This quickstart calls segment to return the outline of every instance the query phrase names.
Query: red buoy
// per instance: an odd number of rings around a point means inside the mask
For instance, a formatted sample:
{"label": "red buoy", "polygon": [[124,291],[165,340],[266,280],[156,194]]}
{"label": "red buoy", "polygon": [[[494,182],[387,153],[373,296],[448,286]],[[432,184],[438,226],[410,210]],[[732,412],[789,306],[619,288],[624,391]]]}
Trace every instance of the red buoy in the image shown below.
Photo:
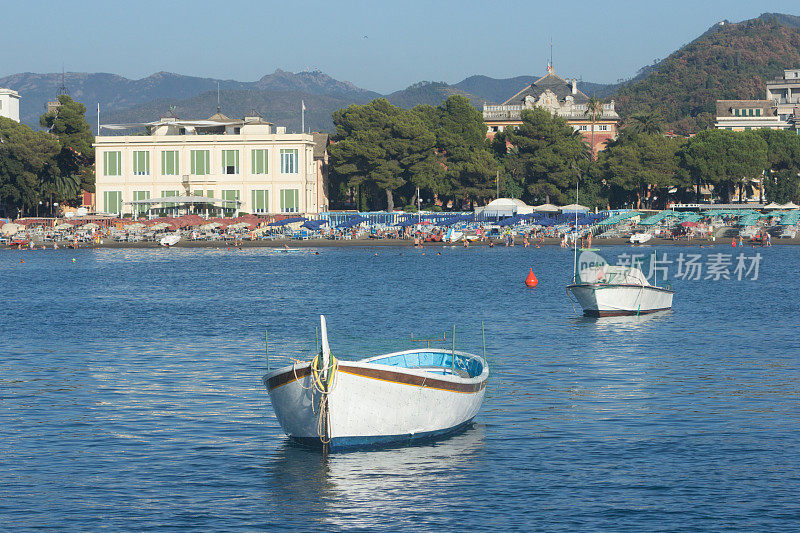
{"label": "red buoy", "polygon": [[534,274],[532,268],[531,268],[529,273],[525,280],[525,284],[529,287],[536,287],[538,283],[538,280]]}
{"label": "red buoy", "polygon": [[735,238],[733,238],[731,243],[732,247],[736,247],[737,246]]}

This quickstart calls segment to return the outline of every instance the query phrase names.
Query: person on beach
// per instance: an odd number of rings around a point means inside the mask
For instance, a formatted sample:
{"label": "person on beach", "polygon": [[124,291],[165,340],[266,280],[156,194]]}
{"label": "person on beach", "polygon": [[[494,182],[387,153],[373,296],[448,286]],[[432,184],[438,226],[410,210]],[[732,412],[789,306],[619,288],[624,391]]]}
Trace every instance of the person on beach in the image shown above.
{"label": "person on beach", "polygon": [[523,238],[523,244],[524,248],[530,247],[529,246],[528,236],[526,233]]}
{"label": "person on beach", "polygon": [[469,240],[465,237],[463,240],[463,246],[464,248],[468,248],[469,246]]}
{"label": "person on beach", "polygon": [[494,246],[494,242],[490,239],[489,238],[489,242],[488,246],[491,248],[495,247]]}

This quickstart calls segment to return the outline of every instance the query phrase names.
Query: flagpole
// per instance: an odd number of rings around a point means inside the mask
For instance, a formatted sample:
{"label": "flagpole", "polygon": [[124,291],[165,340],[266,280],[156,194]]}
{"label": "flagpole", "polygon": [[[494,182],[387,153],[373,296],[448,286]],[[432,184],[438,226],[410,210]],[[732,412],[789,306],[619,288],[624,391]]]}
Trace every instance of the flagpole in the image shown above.
{"label": "flagpole", "polygon": [[305,133],[304,118],[305,107],[304,102],[305,101],[301,100],[301,133]]}
{"label": "flagpole", "polygon": [[99,136],[100,132],[100,105],[101,104],[97,103],[97,133],[95,134]]}

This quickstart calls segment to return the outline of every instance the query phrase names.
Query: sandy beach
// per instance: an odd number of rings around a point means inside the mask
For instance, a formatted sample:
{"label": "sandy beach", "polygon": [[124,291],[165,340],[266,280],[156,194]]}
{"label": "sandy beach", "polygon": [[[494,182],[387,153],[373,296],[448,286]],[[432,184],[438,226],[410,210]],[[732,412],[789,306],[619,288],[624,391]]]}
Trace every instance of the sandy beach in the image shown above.
{"label": "sandy beach", "polygon": [[[318,239],[300,240],[287,239],[240,241],[238,246],[231,241],[213,241],[181,239],[173,248],[213,248],[218,249],[239,247],[244,248],[314,248],[341,247],[390,247],[394,246],[413,247],[413,240],[363,238],[344,240]],[[678,240],[653,238],[645,244],[632,244],[622,238],[593,239],[592,247],[614,246],[627,245],[631,247],[651,248],[655,246],[693,246],[702,247],[715,246],[732,248],[730,238],[718,238],[714,241],[704,239]],[[137,249],[162,248],[158,242],[151,241],[135,242],[120,242],[105,240],[102,244],[82,243],[78,246],[82,249]],[[437,247],[464,247],[462,243],[425,242],[422,248]],[[772,245],[800,245],[800,238],[790,239],[776,239],[772,241]],[[560,246],[560,239],[548,238],[543,243],[539,242],[538,246]],[[471,242],[468,247],[489,247],[489,242]],[[744,248],[761,247],[760,243],[755,245],[745,242]],[[495,241],[494,247],[501,248],[505,247],[502,241]],[[517,238],[514,246],[523,246],[521,238]],[[60,245],[58,249],[70,249],[65,245]],[[52,244],[46,243],[47,249],[52,249]],[[537,244],[530,244],[529,248],[536,248]],[[8,250],[17,250],[17,248],[4,247]],[[37,248],[42,246],[38,243]]]}

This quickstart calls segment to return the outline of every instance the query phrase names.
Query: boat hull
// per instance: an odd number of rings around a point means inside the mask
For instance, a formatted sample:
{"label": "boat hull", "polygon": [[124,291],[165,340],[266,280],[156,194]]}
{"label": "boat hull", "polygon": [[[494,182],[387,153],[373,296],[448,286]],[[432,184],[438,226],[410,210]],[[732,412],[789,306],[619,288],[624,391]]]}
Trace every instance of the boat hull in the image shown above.
{"label": "boat hull", "polygon": [[634,315],[650,313],[672,309],[674,291],[658,287],[635,285],[578,284],[568,286],[568,290],[573,294],[581,306],[585,315],[598,317]]}
{"label": "boat hull", "polygon": [[[469,425],[478,412],[483,400],[488,371],[476,378],[465,379],[433,373],[420,369],[399,368],[394,366],[362,362],[339,362],[333,390],[328,395],[330,449],[334,451],[353,448],[394,445],[438,438],[459,432]],[[290,438],[304,444],[320,446],[319,425],[320,394],[313,386],[308,363],[278,370],[264,377],[276,415],[283,430]]]}

